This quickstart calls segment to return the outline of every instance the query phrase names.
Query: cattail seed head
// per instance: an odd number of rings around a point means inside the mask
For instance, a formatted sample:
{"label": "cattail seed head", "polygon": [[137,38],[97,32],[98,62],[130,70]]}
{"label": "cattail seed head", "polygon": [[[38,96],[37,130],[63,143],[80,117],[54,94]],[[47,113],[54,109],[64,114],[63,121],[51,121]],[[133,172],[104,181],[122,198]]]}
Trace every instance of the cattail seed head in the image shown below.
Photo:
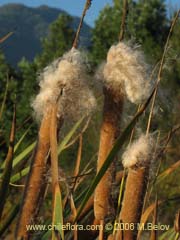
{"label": "cattail seed head", "polygon": [[138,140],[134,141],[131,145],[127,147],[126,151],[123,153],[122,158],[122,162],[124,167],[127,168],[140,167],[144,167],[148,165],[151,159],[154,145],[154,140],[152,136],[151,135],[145,136],[147,135],[142,134],[139,138]]}
{"label": "cattail seed head", "polygon": [[88,86],[87,81],[89,78],[87,74],[86,64],[86,60],[78,50],[73,48],[69,52],[65,53],[62,57],[56,60],[50,65],[44,69],[44,70],[40,75],[39,81],[40,89],[40,93],[36,97],[32,104],[32,106],[34,109],[37,119],[41,120],[43,116],[47,113],[48,107],[58,101],[58,106],[57,117],[63,116],[65,118],[75,120],[84,115],[87,115],[92,112],[95,107],[96,103],[95,99],[91,91]]}
{"label": "cattail seed head", "polygon": [[107,88],[110,88],[119,93],[120,97],[122,94],[126,95],[129,100],[134,103],[139,104],[149,96],[152,87],[149,78],[149,66],[145,63],[145,59],[143,53],[135,47],[130,47],[127,43],[121,42],[116,45],[113,45],[109,50],[107,57],[107,61],[102,71],[103,79],[104,83]]}

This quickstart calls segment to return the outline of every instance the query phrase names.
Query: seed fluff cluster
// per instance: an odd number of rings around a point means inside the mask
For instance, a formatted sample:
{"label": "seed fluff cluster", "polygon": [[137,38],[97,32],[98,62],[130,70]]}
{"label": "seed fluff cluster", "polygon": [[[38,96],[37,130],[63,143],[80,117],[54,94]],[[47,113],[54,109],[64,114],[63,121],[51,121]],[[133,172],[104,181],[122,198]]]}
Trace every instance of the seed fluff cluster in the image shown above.
{"label": "seed fluff cluster", "polygon": [[62,117],[65,119],[67,118],[72,120],[76,120],[82,116],[90,114],[96,106],[96,102],[92,92],[89,88],[87,82],[89,78],[87,71],[87,65],[86,60],[82,54],[76,49],[72,48],[69,52],[65,53],[62,57],[56,60],[51,64],[43,70],[44,71],[40,74],[39,81],[40,91],[32,103],[32,106],[35,112],[36,117],[39,121],[46,114],[49,107],[54,104],[58,101],[58,110],[57,117]]}
{"label": "seed fluff cluster", "polygon": [[123,154],[122,157],[122,161],[123,165],[125,168],[138,167],[144,167],[148,165],[150,163],[152,156],[154,145],[154,140],[152,136],[152,135],[149,134],[148,136],[142,134],[139,138],[130,145],[128,146],[126,150]]}
{"label": "seed fluff cluster", "polygon": [[145,61],[143,53],[136,46],[132,47],[130,45],[123,42],[121,42],[116,45],[113,45],[109,50],[107,56],[107,60],[105,64],[100,69],[98,75],[97,73],[97,78],[102,78],[104,83],[107,88],[111,88],[114,92],[126,95],[129,100],[134,103],[138,104],[142,102],[143,100],[147,99],[150,93],[152,87],[152,83],[150,83],[149,78],[149,68]]}

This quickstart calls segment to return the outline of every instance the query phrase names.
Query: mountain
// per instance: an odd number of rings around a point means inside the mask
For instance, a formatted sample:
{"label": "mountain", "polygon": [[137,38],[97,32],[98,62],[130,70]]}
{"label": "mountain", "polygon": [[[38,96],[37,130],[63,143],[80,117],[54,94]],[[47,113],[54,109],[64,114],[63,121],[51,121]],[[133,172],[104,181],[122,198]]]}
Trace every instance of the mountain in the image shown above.
{"label": "mountain", "polygon": [[[51,23],[56,20],[59,15],[67,12],[58,9],[49,7],[44,5],[36,8],[32,8],[21,4],[7,4],[0,7],[0,38],[9,32],[13,31],[15,32],[10,38],[0,45],[0,49],[4,52],[7,60],[11,65],[16,66],[19,61],[24,57],[28,60],[32,61],[35,55],[41,52],[41,39],[48,35],[48,28]],[[86,46],[90,44],[91,34],[91,29],[85,22],[81,34],[81,39],[80,41],[83,46]],[[72,27],[75,31],[79,23],[79,17],[73,17]]]}

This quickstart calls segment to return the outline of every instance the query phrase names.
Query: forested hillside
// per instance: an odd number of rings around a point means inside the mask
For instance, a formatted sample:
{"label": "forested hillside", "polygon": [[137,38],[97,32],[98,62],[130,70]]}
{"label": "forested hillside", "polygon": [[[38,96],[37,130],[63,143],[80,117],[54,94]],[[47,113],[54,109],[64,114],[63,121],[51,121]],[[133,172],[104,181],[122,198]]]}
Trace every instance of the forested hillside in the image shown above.
{"label": "forested hillside", "polygon": [[[107,5],[99,14],[93,29],[84,23],[78,49],[78,40],[72,49],[79,19],[59,10],[46,7],[32,8],[21,5],[7,5],[0,8],[0,38],[14,30],[12,35],[0,45],[0,199],[0,219],[0,239],[14,239],[15,231],[18,236],[28,236],[30,240],[40,239],[45,240],[54,239],[77,239],[96,240],[99,234],[99,239],[142,240],[178,240],[180,236],[179,218],[180,212],[180,56],[180,11],[174,11],[171,17],[167,15],[168,10],[164,0],[113,0],[113,6]],[[65,223],[98,226],[103,228],[89,231],[53,229],[24,231],[26,225],[41,224],[54,226]],[[116,222],[129,224],[148,223],[170,226],[166,229],[151,230],[131,229],[123,232],[128,237],[122,238],[122,232],[115,228]],[[85,8],[93,7],[93,3]]]}
{"label": "forested hillside", "polygon": [[[2,44],[1,47],[5,55],[8,62],[14,66],[20,61],[22,57],[24,57],[31,62],[35,56],[40,53],[42,49],[41,44],[41,40],[47,36],[49,32],[49,26],[52,22],[56,20],[59,15],[65,14],[65,12],[59,9],[51,8],[47,6],[41,6],[37,8],[31,8],[24,5],[18,4],[8,4],[0,7],[0,35],[1,37],[7,33],[13,31],[14,33],[12,37],[6,41],[6,43]],[[86,24],[84,24],[82,33],[81,37],[81,41],[82,45],[86,46],[90,44],[90,32],[91,28]],[[72,17],[72,21],[69,25],[75,30],[79,22],[79,17]]]}

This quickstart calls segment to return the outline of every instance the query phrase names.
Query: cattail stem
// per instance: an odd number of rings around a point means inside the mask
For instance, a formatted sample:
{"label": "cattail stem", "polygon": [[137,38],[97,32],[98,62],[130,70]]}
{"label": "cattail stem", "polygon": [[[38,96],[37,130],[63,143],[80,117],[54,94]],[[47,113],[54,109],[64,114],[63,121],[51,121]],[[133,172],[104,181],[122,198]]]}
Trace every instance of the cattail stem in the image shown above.
{"label": "cattail stem", "polygon": [[92,0],[86,0],[85,6],[82,14],[78,28],[76,34],[73,44],[73,47],[76,48],[78,47],[78,42],[81,29],[83,24],[84,18],[88,9],[90,8]]}
{"label": "cattail stem", "polygon": [[[87,216],[88,213],[93,209],[94,199],[94,195],[92,195],[87,202],[80,215],[77,220],[80,221],[84,218],[83,217]],[[116,178],[116,185],[119,185],[124,175],[124,171],[119,171],[118,173],[117,171]],[[74,217],[71,215],[67,218],[66,222],[72,222],[74,221]],[[79,209],[78,207],[77,212]]]}
{"label": "cattail stem", "polygon": [[[157,220],[158,216],[158,199],[156,194],[155,209],[154,207],[153,219],[152,223],[153,225],[157,225],[158,218]],[[151,232],[150,240],[157,240],[158,238],[157,231],[154,229],[152,229]]]}
{"label": "cattail stem", "polygon": [[14,148],[15,137],[16,129],[16,105],[14,105],[14,110],[12,122],[10,135],[9,142],[8,152],[5,161],[5,166],[0,183],[0,200],[1,198],[0,205],[0,221],[2,216],[5,204],[8,191],[8,187],[10,180],[12,169],[13,162]]}
{"label": "cattail stem", "polygon": [[43,184],[43,181],[46,168],[46,161],[50,146],[49,129],[51,118],[51,110],[49,110],[48,114],[44,116],[43,120],[42,120],[39,132],[38,141],[36,148],[35,154],[31,166],[30,172],[28,176],[24,194],[22,206],[19,219],[18,222],[16,232],[16,237],[19,238],[28,239],[29,232],[27,232],[26,225],[30,224],[34,218],[35,216],[36,208],[39,201],[40,191],[41,188]]}
{"label": "cattail stem", "polygon": [[123,234],[123,239],[134,240],[136,239],[137,235],[137,225],[140,221],[141,213],[142,213],[143,203],[147,185],[149,172],[149,167],[148,165],[144,167],[130,168],[129,167],[128,173],[125,190],[122,207],[120,214],[120,222],[128,224],[133,224],[133,230],[124,230],[123,233],[119,231],[117,231],[116,238],[122,240],[122,236]]}
{"label": "cattail stem", "polygon": [[[52,218],[52,224],[55,225],[57,224],[56,219],[55,207],[57,204],[61,204],[61,202],[62,200],[57,203],[57,194],[59,194],[61,199],[61,191],[59,183],[59,173],[58,158],[57,134],[58,130],[57,117],[57,106],[58,108],[57,101],[52,107],[51,119],[50,132],[50,141],[51,159],[51,167],[52,185],[52,192],[53,196],[52,207],[53,211]],[[54,230],[52,233],[52,239],[53,239],[57,238],[55,236]],[[62,230],[61,233],[64,237],[64,233]],[[61,219],[63,219],[63,216],[61,215]],[[62,208],[62,204],[60,207]],[[62,210],[61,212],[60,214],[62,214]]]}
{"label": "cattail stem", "polygon": [[172,21],[168,35],[164,48],[163,54],[160,63],[160,65],[157,78],[156,87],[154,92],[151,106],[148,120],[146,134],[148,134],[150,130],[152,118],[153,116],[153,111],[155,104],[156,97],[157,95],[158,87],[162,77],[163,68],[165,60],[166,55],[168,50],[170,38],[173,32],[175,26],[178,20],[180,14],[180,10],[178,10],[173,20]]}
{"label": "cattail stem", "polygon": [[119,38],[119,41],[122,41],[124,39],[125,27],[126,23],[126,19],[128,11],[128,0],[124,0],[123,3],[123,13],[121,22],[121,26]]}
{"label": "cattail stem", "polygon": [[[104,88],[104,101],[103,120],[101,128],[100,139],[99,152],[98,156],[97,171],[98,172],[104,163],[112,147],[119,132],[119,122],[121,117],[123,105],[123,96],[118,98],[112,90]],[[104,175],[96,188],[95,193],[94,208],[95,218],[98,220],[104,220],[106,216],[112,214],[111,193],[112,184],[114,177],[114,164],[113,162]]]}
{"label": "cattail stem", "polygon": [[82,133],[79,137],[79,144],[77,156],[76,163],[74,171],[74,172],[73,176],[74,174],[75,179],[72,190],[74,191],[76,189],[77,185],[77,181],[80,168],[80,165],[82,157],[82,150],[83,140]]}
{"label": "cattail stem", "polygon": [[100,220],[100,225],[101,227],[99,231],[99,238],[97,239],[102,240],[103,240],[103,234],[104,224],[104,220]]}
{"label": "cattail stem", "polygon": [[110,234],[107,239],[108,240],[115,240],[115,235],[111,234]]}
{"label": "cattail stem", "polygon": [[51,120],[50,129],[50,140],[51,158],[51,163],[52,177],[52,181],[53,191],[55,187],[59,180],[58,165],[58,161],[57,144],[57,104],[55,104],[52,108]]}

